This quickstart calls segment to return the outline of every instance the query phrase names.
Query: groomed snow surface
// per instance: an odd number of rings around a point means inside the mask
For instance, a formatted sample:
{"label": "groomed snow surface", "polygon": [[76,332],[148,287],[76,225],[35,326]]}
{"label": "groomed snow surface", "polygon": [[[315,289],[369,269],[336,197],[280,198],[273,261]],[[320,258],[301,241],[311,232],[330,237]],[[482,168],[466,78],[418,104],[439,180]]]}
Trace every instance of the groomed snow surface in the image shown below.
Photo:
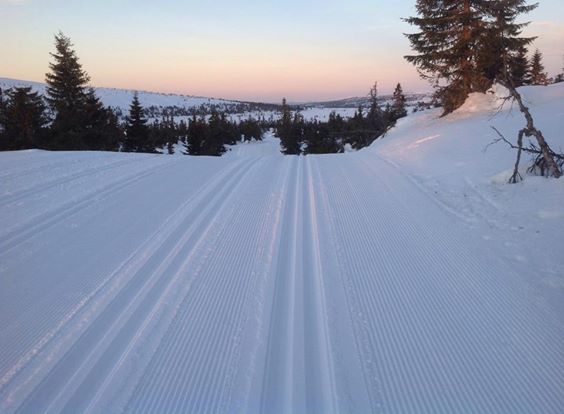
{"label": "groomed snow surface", "polygon": [[[515,109],[496,113],[496,95],[473,95],[464,108],[440,120],[435,110],[410,116],[367,150],[342,155],[282,157],[272,136],[262,143],[240,145],[221,159],[108,153],[24,151],[0,154],[0,411],[6,413],[115,413],[235,413],[563,413],[564,400],[564,181],[532,177],[515,186],[503,184],[516,155],[501,143],[482,152],[495,135],[488,126],[495,125],[512,138],[524,121]],[[564,87],[523,88],[539,125],[555,148],[563,147]]]}

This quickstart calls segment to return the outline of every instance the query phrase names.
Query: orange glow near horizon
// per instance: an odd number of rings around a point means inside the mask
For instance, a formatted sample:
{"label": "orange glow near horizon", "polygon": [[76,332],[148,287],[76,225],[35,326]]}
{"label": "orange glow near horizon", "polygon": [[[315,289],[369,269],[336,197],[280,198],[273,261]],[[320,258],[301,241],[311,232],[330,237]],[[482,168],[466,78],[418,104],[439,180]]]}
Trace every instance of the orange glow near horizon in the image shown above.
{"label": "orange glow near horizon", "polygon": [[[401,19],[415,14],[414,0],[400,0],[394,3],[352,0],[345,3],[334,0],[288,0],[282,4],[255,0],[200,2],[125,0],[119,2],[100,0],[94,2],[58,0],[0,0],[0,37],[9,41],[0,42],[0,76],[40,82],[44,80],[53,47],[53,33],[60,29],[72,38],[78,55],[94,86],[142,90],[254,101],[278,102],[284,97],[293,102],[338,99],[365,95],[377,80],[380,94],[390,93],[399,81],[407,92],[430,91],[429,85],[419,77],[414,67],[402,58],[410,52],[409,43],[403,34],[414,30]],[[525,36],[540,36],[533,46],[542,49],[546,69],[551,76],[561,70],[564,36],[564,13],[559,0],[546,0],[527,17],[534,22],[527,28]]]}

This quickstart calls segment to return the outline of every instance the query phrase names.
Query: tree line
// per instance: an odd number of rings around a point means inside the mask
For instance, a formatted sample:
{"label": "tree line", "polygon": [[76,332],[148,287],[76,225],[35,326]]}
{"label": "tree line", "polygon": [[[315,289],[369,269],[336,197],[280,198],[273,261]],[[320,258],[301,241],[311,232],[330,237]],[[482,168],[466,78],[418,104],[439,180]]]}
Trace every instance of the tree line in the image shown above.
{"label": "tree line", "polygon": [[370,105],[366,110],[360,105],[352,118],[346,119],[334,112],[330,114],[327,122],[320,122],[316,120],[306,121],[298,110],[293,114],[284,98],[282,104],[281,117],[277,125],[277,134],[281,142],[281,151],[287,155],[338,153],[344,152],[345,146],[349,145],[352,149],[358,149],[368,146],[376,139],[381,136],[401,118],[407,116],[406,99],[401,84],[398,83],[393,94],[392,103],[388,103],[383,109],[378,102],[378,96],[377,83],[372,87],[369,94],[370,98]]}
{"label": "tree line", "polygon": [[225,150],[225,146],[243,140],[262,139],[263,132],[260,121],[250,118],[237,123],[228,120],[225,112],[220,113],[211,106],[211,116],[193,114],[190,122],[174,120],[175,111],[165,112],[161,119],[149,123],[147,115],[152,113],[142,107],[137,94],[133,98],[128,115],[123,123],[116,111],[103,105],[93,89],[88,87],[90,78],[81,65],[70,39],[62,33],[55,35],[55,52],[51,54],[50,72],[46,74],[46,92],[44,97],[29,87],[16,87],[0,92],[0,150],[15,150],[35,148],[55,150],[117,151],[155,153],[157,148],[164,148],[172,154],[175,144],[184,144],[186,155],[221,155]]}

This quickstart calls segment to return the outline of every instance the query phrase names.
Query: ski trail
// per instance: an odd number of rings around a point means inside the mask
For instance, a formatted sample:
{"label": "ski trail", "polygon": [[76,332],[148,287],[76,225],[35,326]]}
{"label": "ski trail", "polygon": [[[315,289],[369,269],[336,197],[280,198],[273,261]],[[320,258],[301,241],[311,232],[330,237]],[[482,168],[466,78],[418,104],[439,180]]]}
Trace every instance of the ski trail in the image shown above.
{"label": "ski trail", "polygon": [[[219,188],[225,191],[233,178],[225,180],[230,175],[235,178],[246,170],[242,165],[249,167],[254,160],[244,160],[231,165],[212,179],[209,186],[204,186],[203,190],[191,197],[144,243],[94,290],[63,318],[57,327],[49,332],[37,343],[3,376],[1,384],[5,384],[30,361],[57,335],[59,342],[54,344],[55,349],[43,352],[45,359],[50,361],[56,358],[50,352],[62,353],[61,343],[73,341],[77,334],[76,330],[83,330],[82,326],[90,319],[96,317],[95,322],[106,314],[113,319],[107,308],[111,306],[118,308],[127,304],[115,299],[123,296],[134,297],[136,292],[134,286],[142,287],[148,276],[153,276],[147,267],[158,265],[158,256],[166,253],[169,247],[171,237],[175,237],[183,223],[191,221],[200,214],[200,210],[207,205],[214,196],[214,192]],[[8,395],[2,400],[10,402],[14,396],[28,388],[31,381],[35,382],[40,371],[44,371],[48,368],[42,364],[36,364],[25,378],[21,379],[7,391],[2,390],[2,395]],[[77,328],[68,328],[67,338],[61,338],[61,330],[72,320],[77,320]],[[91,302],[92,310],[90,316],[86,305]],[[41,383],[47,387],[50,381],[45,380]],[[51,319],[47,317],[45,321],[47,327]],[[97,315],[100,309],[104,309],[105,313]],[[64,364],[59,364],[63,369],[69,367]],[[87,329],[82,335],[93,331]],[[92,343],[97,344],[96,340],[92,338]],[[236,172],[239,167],[242,172]],[[84,340],[85,346],[89,345]]]}
{"label": "ski trail", "polygon": [[174,168],[175,162],[167,160],[146,169],[139,173],[132,174],[127,176],[86,195],[76,200],[73,200],[55,209],[35,217],[0,237],[0,256],[17,247],[45,230],[57,225],[63,221],[68,219],[82,210],[90,206],[92,202],[101,200],[116,193],[141,180],[148,176],[166,168]]}
{"label": "ski trail", "polygon": [[243,168],[232,176],[233,181],[228,180],[225,185],[227,192],[219,191],[214,200],[205,205],[204,212],[194,221],[190,225],[164,261],[160,263],[155,273],[161,275],[146,297],[109,345],[93,367],[89,369],[88,375],[74,393],[73,398],[69,399],[62,412],[89,412],[94,409],[129,356],[138,344],[138,341],[143,341],[151,329],[165,329],[162,323],[162,316],[158,322],[156,317],[163,312],[163,303],[167,303],[169,308],[174,310],[179,299],[173,297],[181,290],[189,291],[194,280],[186,277],[188,270],[193,266],[200,247],[207,239],[210,229],[215,223],[221,211],[220,207],[230,199],[240,188],[256,166],[252,165],[248,169]]}
{"label": "ski trail", "polygon": [[147,161],[143,158],[134,158],[136,159],[114,161],[81,170],[81,172],[74,172],[51,181],[47,182],[10,194],[0,196],[0,207],[4,207],[31,196],[45,192],[56,187],[86,178],[113,170],[117,166],[126,166]]}
{"label": "ski trail", "polygon": [[293,186],[287,199],[284,219],[287,224],[281,236],[281,251],[289,252],[288,257],[281,257],[276,270],[273,291],[273,300],[261,394],[261,412],[283,413],[296,412],[321,412],[328,413],[336,411],[336,389],[331,352],[331,339],[327,323],[327,312],[317,217],[317,201],[315,195],[315,186],[310,158],[299,157],[292,182]]}
{"label": "ski trail", "polygon": [[296,404],[305,400],[304,392],[303,367],[305,358],[296,342],[300,340],[300,335],[296,333],[296,327],[303,327],[299,320],[299,313],[298,305],[303,307],[302,299],[303,295],[296,295],[297,283],[303,259],[301,255],[303,240],[303,228],[301,212],[303,196],[303,188],[301,184],[303,180],[303,162],[295,156],[296,164],[293,169],[289,194],[287,196],[284,217],[285,226],[282,231],[280,245],[280,251],[290,252],[288,257],[282,257],[278,262],[275,278],[271,317],[268,325],[269,329],[266,358],[266,366],[263,377],[261,404],[260,412],[285,413],[290,412],[296,408]]}
{"label": "ski trail", "polygon": [[[218,158],[141,158],[149,162],[118,163],[118,156],[102,155],[80,167],[82,156],[66,154],[74,163],[65,170],[62,155],[28,154],[39,165],[23,167],[22,192],[1,208],[8,214],[21,207],[21,217],[0,233],[0,412],[5,414],[45,412],[80,413],[345,413],[561,413],[564,402],[564,330],[558,309],[546,302],[559,297],[558,285],[549,293],[537,288],[532,277],[487,248],[458,215],[453,215],[425,186],[383,159],[366,151],[354,154],[298,157],[271,156]],[[36,178],[43,166],[57,165],[56,175]],[[483,196],[480,201],[493,215],[497,206]],[[18,153],[10,175],[26,157]],[[41,180],[53,187],[42,192]]]}
{"label": "ski trail", "polygon": [[315,158],[305,158],[306,168],[305,180],[302,185],[306,194],[304,206],[305,221],[304,219],[305,236],[303,280],[304,284],[304,343],[306,385],[306,412],[336,413],[336,403],[335,399],[337,395],[333,367],[331,343],[327,322],[327,313],[321,256],[317,213],[317,203],[314,186],[312,168],[311,164],[315,162]]}
{"label": "ski trail", "polygon": [[272,185],[271,180],[279,181],[283,163],[276,160],[275,174],[265,177],[267,161],[245,185],[245,189],[240,196],[224,207],[227,211],[222,214],[225,219],[210,238],[213,245],[201,262],[193,271],[199,275],[192,288],[187,294],[175,318],[161,342],[158,350],[143,375],[142,379],[127,406],[127,412],[209,412],[230,411],[229,406],[238,403],[230,397],[231,381],[229,376],[243,367],[238,366],[239,355],[246,350],[241,349],[241,336],[256,311],[251,307],[255,293],[251,288],[265,275],[258,271],[268,257],[272,231],[265,231],[272,226],[272,212],[280,202],[273,202],[266,189]]}
{"label": "ski trail", "polygon": [[[368,167],[325,162],[327,194],[334,211],[333,230],[340,242],[342,277],[348,293],[353,315],[357,315],[355,329],[361,339],[364,369],[374,381],[372,387],[379,391],[380,409],[385,412],[459,412],[463,411],[484,412],[557,412],[559,375],[546,362],[561,359],[562,351],[557,349],[555,327],[522,306],[527,302],[526,290],[508,268],[479,248],[469,253],[464,247],[473,245],[463,240],[463,234],[452,230],[453,222],[447,217],[431,213],[434,206],[427,196],[408,188],[412,185],[393,170],[373,159]],[[397,255],[409,251],[410,261],[404,261]],[[550,386],[542,379],[551,374],[554,381]],[[423,216],[430,218],[422,222],[416,218]],[[537,386],[544,382],[543,390]]]}
{"label": "ski trail", "polygon": [[[6,182],[13,179],[20,179],[23,177],[40,173],[47,168],[53,175],[57,175],[60,169],[61,170],[66,173],[69,169],[80,168],[84,168],[85,157],[74,156],[72,160],[63,155],[64,159],[53,161],[53,153],[43,152],[44,157],[39,157],[40,161],[31,162],[31,169],[27,163],[34,160],[27,157],[21,157],[26,159],[26,164],[19,161],[18,165],[12,166],[2,161],[2,165],[10,172],[4,174],[0,174],[0,179]],[[108,154],[102,153],[95,155],[91,155],[87,157],[88,162],[95,161],[106,158]],[[41,162],[41,158],[45,158],[45,162]]]}

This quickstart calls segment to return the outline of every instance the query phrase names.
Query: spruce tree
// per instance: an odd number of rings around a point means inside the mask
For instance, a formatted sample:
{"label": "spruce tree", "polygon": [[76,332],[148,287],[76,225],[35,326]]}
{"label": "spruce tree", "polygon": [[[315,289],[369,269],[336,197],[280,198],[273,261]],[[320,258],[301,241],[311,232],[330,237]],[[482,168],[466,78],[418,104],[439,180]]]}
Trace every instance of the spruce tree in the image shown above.
{"label": "spruce tree", "polygon": [[213,110],[208,123],[208,132],[206,135],[202,148],[202,155],[215,156],[220,156],[225,152],[224,141],[228,132],[226,126],[226,120],[217,111]]}
{"label": "spruce tree", "polygon": [[483,84],[482,90],[489,88],[496,80],[505,81],[506,76],[504,68],[504,61],[507,66],[508,75],[513,82],[520,83],[520,75],[523,70],[523,50],[526,54],[526,47],[534,41],[536,37],[521,37],[522,30],[530,23],[517,23],[517,19],[520,15],[528,13],[536,8],[539,4],[528,5],[526,0],[497,0],[489,3],[484,9],[484,27],[478,47],[477,67]]}
{"label": "spruce tree", "polygon": [[84,109],[82,115],[82,126],[84,129],[82,140],[85,149],[99,151],[114,151],[118,149],[120,138],[120,132],[117,120],[111,109],[105,108],[102,103],[96,95],[94,89],[90,88],[86,93]]}
{"label": "spruce tree", "polygon": [[2,135],[4,132],[6,127],[5,108],[5,94],[1,87],[0,90],[0,139],[2,139]]}
{"label": "spruce tree", "polygon": [[[405,56],[407,60],[415,65],[423,77],[431,80],[438,87],[437,94],[443,105],[445,113],[449,113],[462,104],[470,92],[476,90],[476,80],[475,55],[482,28],[480,9],[485,0],[417,0],[416,7],[419,16],[405,19],[409,24],[419,27],[420,32],[406,35],[411,43],[412,48],[416,54]],[[439,82],[444,82],[439,88]]]}
{"label": "spruce tree", "polygon": [[369,94],[370,98],[370,107],[366,119],[366,123],[367,131],[358,137],[362,139],[356,144],[362,148],[369,145],[386,130],[386,123],[384,113],[380,107],[378,101],[377,81],[371,89]]}
{"label": "spruce tree", "polygon": [[532,85],[548,85],[548,76],[545,70],[544,66],[542,62],[542,53],[537,48],[531,58],[530,65],[530,72],[529,76],[528,83]]}
{"label": "spruce tree", "polygon": [[54,142],[52,144],[53,149],[84,149],[83,136],[84,130],[81,123],[86,101],[86,88],[90,78],[83,70],[70,39],[60,32],[55,37],[55,44],[56,52],[50,54],[54,60],[50,65],[51,72],[46,74],[46,100],[55,114],[55,118],[51,127]]}
{"label": "spruce tree", "polygon": [[277,130],[277,134],[281,141],[282,152],[286,155],[299,155],[301,152],[301,146],[297,135],[295,126],[292,121],[292,117],[290,109],[284,97],[282,105],[282,115]]}
{"label": "spruce tree", "polygon": [[[564,82],[564,68],[563,66],[561,73],[557,74],[554,80],[554,83],[559,83]],[[564,61],[564,57],[563,55],[563,59]],[[1,90],[0,92],[1,94]]]}
{"label": "spruce tree", "polygon": [[193,156],[203,155],[203,146],[205,138],[207,132],[207,128],[204,120],[198,120],[195,114],[194,114],[188,126],[187,136],[187,155],[195,155]]}
{"label": "spruce tree", "polygon": [[380,107],[378,103],[378,89],[377,82],[375,82],[369,93],[370,105],[367,117],[370,122],[377,124],[381,118],[382,112]]}
{"label": "spruce tree", "polygon": [[407,116],[406,102],[406,98],[404,94],[400,83],[398,83],[394,91],[393,96],[393,101],[390,110],[390,121],[393,123],[399,119],[403,117]]}
{"label": "spruce tree", "polygon": [[135,93],[130,107],[129,115],[127,118],[125,144],[123,150],[126,152],[146,152],[151,153],[155,151],[154,144],[153,146],[149,139],[149,130],[147,126],[147,120],[144,116],[143,109],[140,103],[137,92]]}
{"label": "spruce tree", "polygon": [[1,112],[2,126],[0,133],[0,150],[15,150],[35,148],[41,148],[45,144],[44,140],[46,133],[45,127],[48,123],[48,119],[46,115],[46,107],[42,97],[37,92],[33,92],[30,87],[12,88],[6,92],[6,100],[1,103],[2,108]]}
{"label": "spruce tree", "polygon": [[418,16],[404,19],[409,23],[419,28],[419,32],[407,35],[415,54],[406,56],[407,60],[415,65],[423,77],[431,80],[437,88],[436,96],[440,100],[446,114],[460,106],[471,92],[484,91],[501,72],[500,57],[504,54],[517,54],[520,47],[528,44],[532,39],[519,37],[522,29],[526,24],[516,24],[516,17],[531,10],[537,6],[528,6],[524,0],[417,0],[416,5]]}
{"label": "spruce tree", "polygon": [[514,87],[519,87],[524,85],[528,82],[529,68],[529,62],[527,58],[527,52],[528,52],[526,47],[521,47],[511,58],[509,66],[509,73],[510,79]]}

